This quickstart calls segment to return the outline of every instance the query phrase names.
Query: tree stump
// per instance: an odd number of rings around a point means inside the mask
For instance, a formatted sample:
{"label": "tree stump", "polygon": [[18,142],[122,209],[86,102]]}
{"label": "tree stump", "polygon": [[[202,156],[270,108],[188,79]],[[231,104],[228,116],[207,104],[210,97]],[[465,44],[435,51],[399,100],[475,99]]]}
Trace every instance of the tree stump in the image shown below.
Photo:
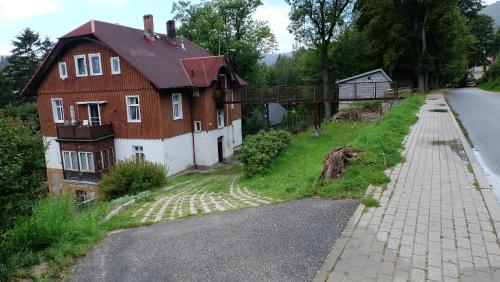
{"label": "tree stump", "polygon": [[328,179],[339,178],[344,174],[348,164],[356,155],[360,151],[352,148],[336,148],[331,151],[325,158],[323,165],[323,169],[320,176],[320,179]]}

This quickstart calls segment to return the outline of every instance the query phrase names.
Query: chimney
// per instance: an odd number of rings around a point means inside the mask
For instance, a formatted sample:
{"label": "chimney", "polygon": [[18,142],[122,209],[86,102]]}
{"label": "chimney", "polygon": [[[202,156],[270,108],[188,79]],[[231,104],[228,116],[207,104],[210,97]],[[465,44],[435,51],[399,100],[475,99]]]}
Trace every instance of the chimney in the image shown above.
{"label": "chimney", "polygon": [[168,20],[166,24],[167,30],[167,35],[170,39],[175,41],[176,40],[176,36],[175,21],[173,20]]}
{"label": "chimney", "polygon": [[154,30],[153,15],[149,14],[143,16],[144,28],[144,34],[146,39],[151,42],[155,42]]}

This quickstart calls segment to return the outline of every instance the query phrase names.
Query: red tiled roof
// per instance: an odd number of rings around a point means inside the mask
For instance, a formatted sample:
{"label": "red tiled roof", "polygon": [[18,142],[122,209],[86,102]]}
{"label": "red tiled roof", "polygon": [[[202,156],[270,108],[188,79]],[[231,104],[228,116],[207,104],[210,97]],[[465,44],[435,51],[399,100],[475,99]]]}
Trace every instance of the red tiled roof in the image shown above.
{"label": "red tiled roof", "polygon": [[[110,48],[131,65],[155,86],[159,89],[190,87],[205,87],[210,85],[220,67],[225,63],[224,56],[212,56],[207,50],[188,40],[178,36],[174,42],[164,34],[156,33],[156,39],[153,44],[145,39],[143,30],[99,21],[92,20],[61,37],[58,45],[70,39],[77,37],[92,37],[98,40]],[[42,75],[47,69],[41,67],[25,88],[24,93],[37,75]],[[238,82],[246,83],[242,80],[237,78]],[[194,69],[194,75],[190,72]]]}

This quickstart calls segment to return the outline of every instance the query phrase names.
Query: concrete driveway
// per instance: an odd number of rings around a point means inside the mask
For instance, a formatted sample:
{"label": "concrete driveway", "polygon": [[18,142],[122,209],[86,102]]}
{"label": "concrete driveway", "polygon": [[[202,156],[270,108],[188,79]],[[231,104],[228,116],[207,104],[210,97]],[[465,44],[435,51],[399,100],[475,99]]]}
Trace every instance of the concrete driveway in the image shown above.
{"label": "concrete driveway", "polygon": [[111,235],[85,257],[79,260],[69,281],[311,281],[323,263],[335,242],[340,236],[348,220],[358,205],[356,201],[349,200],[339,201],[329,201],[317,199],[308,199],[297,201],[232,211],[128,230]]}

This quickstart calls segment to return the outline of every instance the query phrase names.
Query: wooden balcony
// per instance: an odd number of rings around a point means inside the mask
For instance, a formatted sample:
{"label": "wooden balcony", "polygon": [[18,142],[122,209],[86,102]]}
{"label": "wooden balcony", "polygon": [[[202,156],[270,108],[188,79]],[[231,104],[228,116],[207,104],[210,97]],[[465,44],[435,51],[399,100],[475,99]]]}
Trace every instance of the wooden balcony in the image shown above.
{"label": "wooden balcony", "polygon": [[111,123],[99,126],[90,126],[86,127],[82,126],[57,126],[57,136],[59,140],[78,141],[90,141],[99,140],[114,136],[113,127]]}
{"label": "wooden balcony", "polygon": [[64,179],[67,180],[75,181],[80,182],[94,183],[98,183],[101,178],[101,176],[102,172],[86,172],[74,171],[64,170],[63,173]]}

